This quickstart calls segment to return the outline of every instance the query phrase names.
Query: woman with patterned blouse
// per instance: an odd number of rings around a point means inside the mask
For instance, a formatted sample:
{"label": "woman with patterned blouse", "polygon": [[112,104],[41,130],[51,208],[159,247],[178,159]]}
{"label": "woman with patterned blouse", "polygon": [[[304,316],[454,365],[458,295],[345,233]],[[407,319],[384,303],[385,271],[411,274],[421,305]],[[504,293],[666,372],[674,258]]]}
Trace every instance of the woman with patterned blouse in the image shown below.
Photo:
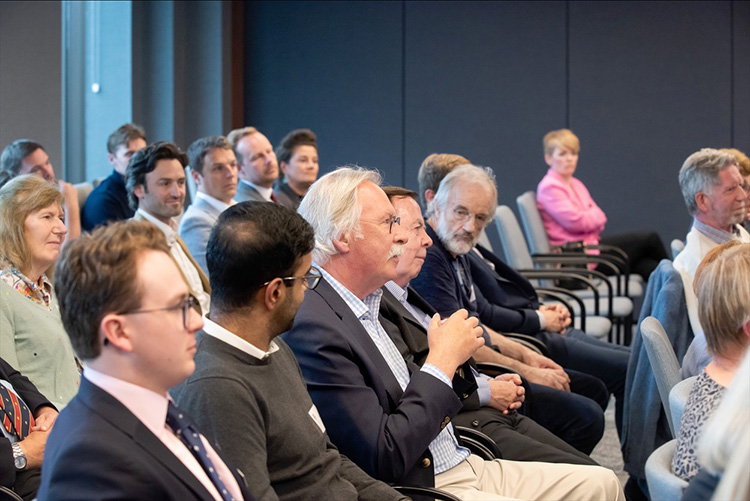
{"label": "woman with patterned blouse", "polygon": [[67,231],[63,221],[63,195],[48,181],[32,174],[15,177],[0,189],[0,357],[25,375],[60,411],[77,392],[79,380],[79,370],[69,339],[62,325],[59,309],[50,278],[51,271],[57,259]]}
{"label": "woman with patterned blouse", "polygon": [[708,349],[714,358],[697,378],[688,398],[683,415],[672,465],[674,474],[688,481],[697,474],[700,467],[696,455],[696,447],[705,423],[719,405],[727,388],[730,384],[750,343],[750,244],[741,244],[735,240],[711,250],[697,269],[694,286],[699,302],[699,318],[705,333]]}

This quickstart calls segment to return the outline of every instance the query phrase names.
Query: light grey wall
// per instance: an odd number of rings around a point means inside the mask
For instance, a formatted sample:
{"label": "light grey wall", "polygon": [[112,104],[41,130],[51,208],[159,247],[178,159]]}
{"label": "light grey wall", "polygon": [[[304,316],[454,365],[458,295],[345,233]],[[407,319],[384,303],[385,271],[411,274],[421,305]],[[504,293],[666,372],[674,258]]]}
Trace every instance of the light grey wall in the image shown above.
{"label": "light grey wall", "polygon": [[0,149],[19,137],[34,139],[44,146],[49,155],[57,175],[64,178],[62,168],[61,102],[61,1],[42,2],[22,1],[0,2]]}

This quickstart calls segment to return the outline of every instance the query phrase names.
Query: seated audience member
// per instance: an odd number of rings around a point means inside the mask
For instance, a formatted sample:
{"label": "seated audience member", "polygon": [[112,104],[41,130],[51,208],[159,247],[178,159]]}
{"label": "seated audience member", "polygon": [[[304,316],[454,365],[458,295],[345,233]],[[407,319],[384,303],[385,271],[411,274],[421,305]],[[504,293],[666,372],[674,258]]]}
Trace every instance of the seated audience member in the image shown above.
{"label": "seated audience member", "polygon": [[[549,169],[537,188],[537,204],[551,245],[557,246],[572,242],[593,245],[601,244],[619,247],[628,255],[629,266],[632,273],[638,273],[645,281],[661,260],[668,257],[659,235],[654,232],[633,232],[619,235],[600,237],[607,221],[606,215],[593,200],[585,186],[581,181],[573,176],[576,170],[580,146],[579,139],[568,128],[548,132],[543,138],[544,157]],[[608,274],[613,272],[605,266],[599,270]]]}
{"label": "seated audience member", "polygon": [[73,350],[63,328],[56,297],[51,280],[51,272],[57,259],[67,231],[62,219],[63,195],[53,185],[35,175],[22,175],[10,180],[0,191],[0,304],[0,356],[24,375],[58,408],[62,409],[76,394],[80,377]]}
{"label": "seated audience member", "polygon": [[[453,420],[455,425],[478,429],[496,442],[504,459],[523,461],[537,461],[579,464],[596,464],[591,458],[577,450],[527,417],[516,412],[523,402],[525,397],[520,377],[516,374],[505,374],[492,378],[478,373],[470,362],[463,370],[474,374],[478,391],[462,395],[463,408]],[[431,319],[436,312],[408,283],[420,273],[427,249],[433,243],[425,230],[425,224],[414,192],[399,187],[383,187],[384,191],[393,205],[401,226],[410,235],[397,264],[397,278],[385,284],[379,314],[399,328],[388,330],[389,334],[407,362],[413,362],[421,366],[429,353],[427,333]],[[533,405],[546,405],[541,401]],[[458,384],[454,376],[454,388]]]}
{"label": "seated audience member", "polygon": [[145,133],[142,127],[129,123],[121,126],[109,136],[107,143],[108,159],[113,168],[112,173],[99,184],[90,194],[81,210],[82,230],[91,231],[97,226],[113,221],[128,219],[134,216],[134,211],[129,205],[125,179],[127,166],[134,153],[146,147],[147,143]]}
{"label": "seated audience member", "polygon": [[192,143],[187,152],[191,173],[197,187],[196,198],[188,208],[180,221],[179,234],[187,246],[191,254],[203,271],[207,274],[206,259],[206,246],[212,228],[218,218],[220,213],[235,203],[233,199],[237,189],[237,163],[231,146],[224,136],[212,136],[199,139]]}
{"label": "seated audience member", "polygon": [[3,418],[0,428],[0,486],[7,488],[25,500],[35,499],[40,480],[40,473],[46,440],[50,430],[58,414],[53,405],[22,375],[0,357],[0,414]]}
{"label": "seated audience member", "polygon": [[344,456],[331,444],[305,386],[297,362],[288,346],[277,336],[290,328],[307,289],[314,288],[321,276],[311,265],[311,252],[314,245],[314,231],[300,215],[276,204],[246,202],[226,211],[220,216],[209,241],[207,258],[213,292],[211,310],[197,336],[196,370],[185,382],[170,391],[178,405],[194,416],[207,437],[220,445],[227,458],[254,478],[249,490],[256,499],[404,499],[401,495],[386,485],[371,478]]}
{"label": "seated audience member", "polygon": [[131,208],[136,210],[134,219],[149,222],[157,226],[165,235],[171,255],[191,293],[199,301],[200,311],[208,311],[210,303],[210,287],[208,278],[190,253],[185,243],[176,232],[178,228],[174,218],[181,213],[186,193],[186,177],[184,169],[188,162],[185,154],[173,143],[157,142],[138,152],[133,156],[126,171],[128,195]]}
{"label": "seated audience member", "polygon": [[690,323],[695,337],[682,361],[682,374],[683,378],[700,374],[711,359],[706,349],[706,341],[698,314],[698,306],[693,284],[696,270],[699,264],[710,250],[731,240],[737,240],[743,243],[750,243],[750,234],[739,225],[745,220],[745,205],[747,196],[742,187],[743,179],[738,170],[735,155],[714,149],[705,148],[688,156],[680,170],[679,181],[683,197],[689,212],[693,217],[693,226],[687,235],[685,249],[674,258],[674,267],[680,274],[683,280],[685,297]]}
{"label": "seated audience member", "polygon": [[239,166],[238,176],[239,180],[235,197],[236,202],[251,201],[279,202],[273,192],[273,185],[279,174],[277,159],[270,141],[254,127],[244,127],[230,132],[226,137],[234,150]]}
{"label": "seated audience member", "polygon": [[[625,376],[630,352],[629,348],[597,340],[570,326],[571,314],[563,305],[546,306],[541,304],[534,288],[530,282],[490,251],[477,244],[472,251],[467,254],[471,277],[486,303],[480,310],[480,320],[495,331],[520,333],[534,336],[546,345],[551,354],[551,358],[564,367],[576,370],[596,377],[604,382],[609,390],[616,398],[616,417],[617,431],[621,431]],[[442,179],[458,166],[454,155],[432,155],[427,157],[420,168],[420,186],[424,197],[433,199]]]}
{"label": "seated audience member", "polygon": [[302,199],[316,179],[319,171],[317,141],[315,133],[309,129],[298,129],[292,131],[283,138],[275,153],[278,160],[280,172],[273,192],[279,203],[293,210],[297,209]]}
{"label": "seated audience member", "polygon": [[420,201],[424,210],[424,215],[426,218],[432,216],[432,202],[442,179],[450,172],[458,166],[472,164],[469,160],[460,155],[439,153],[434,153],[427,156],[422,163],[418,172],[418,180]]}
{"label": "seated audience member", "polygon": [[743,179],[743,188],[745,191],[747,196],[745,204],[745,218],[742,224],[745,229],[750,233],[750,159],[742,152],[733,148],[729,148],[720,150],[726,152],[733,154],[735,157],[737,166]]}
{"label": "seated audience member", "polygon": [[718,247],[708,253],[696,272],[695,289],[699,304],[699,315],[704,331],[709,353],[713,355],[713,359],[698,377],[689,395],[683,415],[672,465],[675,474],[687,481],[698,473],[699,466],[695,452],[704,424],[718,406],[726,389],[732,381],[750,342],[750,244],[740,244],[733,241]]}
{"label": "seated audience member", "polygon": [[704,501],[712,498],[718,500],[743,500],[750,499],[750,482],[747,475],[747,466],[750,462],[750,428],[747,424],[750,420],[750,351],[745,356],[733,380],[717,409],[706,422],[697,447],[698,461],[702,466],[697,475],[693,477],[683,496],[683,501]]}
{"label": "seated audience member", "polygon": [[176,500],[194,499],[211,500],[252,499],[245,496],[243,477],[228,466],[183,412],[170,401],[167,391],[194,371],[195,333],[204,324],[192,307],[194,300],[173,261],[162,232],[151,224],[131,220],[112,223],[74,241],[66,249],[56,270],[56,284],[63,322],[77,354],[84,362],[84,372],[79,392],[58,418],[47,442],[38,499],[42,501],[111,499]]}
{"label": "seated audience member", "polygon": [[63,195],[62,207],[65,224],[68,230],[67,241],[77,238],[81,233],[80,210],[78,202],[78,192],[72,184],[56,179],[54,169],[45,150],[39,143],[26,139],[19,139],[5,147],[0,158],[0,172],[4,174],[5,180],[0,181],[0,185],[4,184],[9,179],[19,175],[34,174],[56,185]]}
{"label": "seated audience member", "polygon": [[[609,401],[608,391],[600,380],[585,373],[564,369],[557,363],[494,331],[504,324],[495,320],[496,308],[487,301],[474,283],[467,255],[471,253],[485,225],[490,221],[498,200],[494,180],[484,169],[471,165],[457,167],[442,180],[433,201],[426,231],[434,243],[427,251],[422,271],[411,282],[412,287],[444,317],[462,308],[478,317],[487,333],[486,346],[482,346],[474,356],[477,361],[499,363],[516,371],[531,383],[531,393],[546,405],[533,405],[530,417],[587,455],[591,452],[603,434],[603,412]],[[621,379],[614,388],[623,390]],[[580,368],[587,372],[591,369],[580,363]],[[621,368],[626,368],[627,359],[625,355]],[[560,350],[564,356],[566,347],[562,346]]]}
{"label": "seated audience member", "polygon": [[409,238],[381,187],[378,172],[354,168],[341,168],[314,182],[298,209],[315,230],[317,238],[312,260],[324,276],[316,288],[307,292],[290,331],[283,335],[299,361],[308,389],[334,444],[367,473],[383,481],[411,485],[434,486],[465,499],[496,499],[500,496],[524,498],[573,499],[622,499],[619,483],[611,471],[595,466],[517,462],[504,460],[484,461],[457,444],[451,421],[463,405],[451,382],[456,371],[483,342],[476,320],[461,309],[442,323],[438,315],[432,318],[429,331],[429,353],[421,369],[405,362],[386,330],[396,327],[378,317],[383,284],[396,278],[399,257]]}

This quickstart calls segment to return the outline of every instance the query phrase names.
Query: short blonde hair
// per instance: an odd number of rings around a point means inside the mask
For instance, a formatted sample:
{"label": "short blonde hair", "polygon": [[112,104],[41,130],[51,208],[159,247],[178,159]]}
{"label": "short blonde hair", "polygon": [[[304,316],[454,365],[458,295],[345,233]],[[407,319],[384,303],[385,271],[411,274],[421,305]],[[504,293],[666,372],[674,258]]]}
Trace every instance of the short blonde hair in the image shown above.
{"label": "short blonde hair", "polygon": [[32,213],[46,208],[56,203],[62,213],[63,195],[55,185],[34,174],[28,174],[13,178],[0,189],[0,262],[4,265],[10,264],[23,273],[27,273],[32,266],[32,258],[25,234],[25,220]]}
{"label": "short blonde hair", "polygon": [[232,130],[227,136],[229,143],[234,151],[237,160],[242,163],[244,160],[240,153],[237,149],[237,145],[242,138],[249,135],[254,134],[259,132],[256,128],[251,126],[241,128]]}
{"label": "short blonde hair", "polygon": [[580,149],[580,142],[578,137],[569,129],[559,129],[548,132],[543,139],[543,147],[545,155],[553,155],[555,148],[567,148],[571,150],[575,153],[579,153]]}
{"label": "short blonde hair", "polygon": [[744,339],[743,325],[750,321],[750,244],[742,244],[736,241],[731,241],[713,249],[707,254],[696,272],[694,287],[699,304],[698,312],[701,325],[704,329],[708,350],[711,354],[725,356],[740,347],[744,347],[747,343]]}
{"label": "short blonde hair", "polygon": [[735,157],[737,166],[740,172],[743,177],[750,176],[750,158],[745,154],[739,150],[732,148],[724,148],[719,151],[727,152],[731,154]]}

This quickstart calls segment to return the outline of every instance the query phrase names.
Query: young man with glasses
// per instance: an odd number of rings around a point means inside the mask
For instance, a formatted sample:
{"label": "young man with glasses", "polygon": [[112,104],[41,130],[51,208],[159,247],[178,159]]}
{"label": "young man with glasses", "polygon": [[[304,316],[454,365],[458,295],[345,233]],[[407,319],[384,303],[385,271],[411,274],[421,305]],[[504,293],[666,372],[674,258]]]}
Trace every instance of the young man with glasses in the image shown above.
{"label": "young man with glasses", "polygon": [[252,499],[246,492],[243,475],[229,467],[211,444],[190,421],[189,417],[172,402],[167,392],[193,372],[196,349],[195,333],[204,323],[193,308],[194,300],[171,257],[163,233],[154,225],[144,222],[115,222],[71,242],[64,251],[55,274],[61,317],[77,355],[85,364],[78,393],[59,416],[46,444],[39,500],[145,499],[222,501]]}
{"label": "young man with glasses", "polygon": [[308,394],[297,363],[289,347],[277,336],[292,327],[295,315],[307,291],[317,286],[322,274],[310,264],[315,235],[311,227],[300,215],[281,205],[258,202],[243,202],[227,209],[220,215],[207,244],[207,263],[213,293],[211,309],[197,338],[196,372],[171,392],[178,404],[196,417],[199,425],[243,471],[252,472],[251,494],[258,499],[327,499],[356,500],[403,499],[402,495],[381,482],[374,480],[340,453],[331,443],[319,415]]}

